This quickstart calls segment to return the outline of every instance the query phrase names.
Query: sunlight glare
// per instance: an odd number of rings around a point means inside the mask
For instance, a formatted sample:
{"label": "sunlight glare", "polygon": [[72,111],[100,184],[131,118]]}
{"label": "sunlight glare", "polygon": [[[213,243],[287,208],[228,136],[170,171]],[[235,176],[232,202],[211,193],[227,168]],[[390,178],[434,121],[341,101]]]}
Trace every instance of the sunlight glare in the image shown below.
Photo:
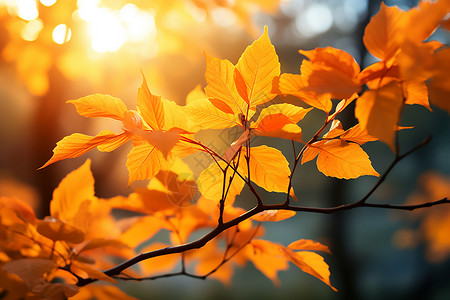
{"label": "sunlight glare", "polygon": [[37,8],[37,4],[35,0],[19,0],[16,2],[17,8],[17,15],[24,20],[29,21],[36,19],[39,15],[39,13]]}
{"label": "sunlight glare", "polygon": [[52,33],[52,37],[54,42],[58,44],[62,44],[67,42],[70,40],[71,36],[71,30],[64,24],[58,24],[54,29]]}
{"label": "sunlight glare", "polygon": [[56,0],[40,0],[40,3],[45,6],[49,7],[56,3]]}

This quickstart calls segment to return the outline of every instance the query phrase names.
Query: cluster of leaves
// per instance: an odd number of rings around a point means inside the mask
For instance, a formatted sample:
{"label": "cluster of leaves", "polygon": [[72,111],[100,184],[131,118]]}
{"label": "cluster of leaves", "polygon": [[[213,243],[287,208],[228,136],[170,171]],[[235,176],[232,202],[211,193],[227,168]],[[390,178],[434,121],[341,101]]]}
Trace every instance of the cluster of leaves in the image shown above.
{"label": "cluster of leaves", "polygon": [[[89,169],[89,161],[66,177],[55,191],[51,205],[51,217],[38,221],[29,207],[15,199],[2,199],[0,224],[3,228],[1,255],[3,281],[12,284],[2,287],[7,294],[17,285],[22,285],[19,292],[43,297],[49,295],[62,298],[84,293],[100,297],[100,293],[120,293],[110,287],[90,289],[93,281],[140,280],[179,275],[201,278],[214,277],[226,283],[230,281],[233,264],[242,265],[250,261],[274,283],[278,283],[277,272],[286,269],[289,261],[333,288],[330,282],[328,266],[320,255],[312,251],[330,252],[326,246],[309,240],[298,240],[287,246],[261,239],[264,230],[261,222],[280,221],[293,216],[298,211],[330,213],[359,206],[401,208],[367,203],[367,199],[382,182],[394,165],[408,153],[401,155],[396,144],[399,118],[405,104],[418,104],[429,108],[428,98],[438,106],[448,110],[449,78],[446,73],[450,52],[438,42],[423,42],[435,29],[450,9],[447,0],[433,3],[421,2],[419,6],[407,12],[382,4],[380,12],[372,18],[365,31],[364,44],[380,61],[362,70],[352,57],[344,51],[330,47],[300,52],[309,59],[301,61],[300,74],[281,74],[279,60],[266,29],[261,37],[246,49],[235,66],[227,60],[206,56],[206,86],[204,91],[199,87],[190,93],[184,106],[152,94],[144,80],[139,90],[136,110],[129,110],[121,100],[108,95],[93,95],[70,101],[80,115],[87,117],[106,117],[122,122],[123,132],[102,131],[96,137],[75,133],[58,142],[52,157],[43,167],[63,159],[78,157],[95,148],[101,151],[113,151],[131,139],[133,146],[126,163],[129,173],[129,182],[150,179],[147,188],[138,189],[127,197],[100,199],[94,196],[94,181]],[[292,186],[294,172],[299,162],[303,164],[316,158],[318,170],[327,176],[350,179],[366,175],[379,176],[361,145],[374,140],[385,142],[395,154],[394,162],[365,197],[355,203],[328,209],[311,208],[292,205],[293,200],[297,201]],[[195,139],[194,135],[201,130],[238,128],[241,134],[222,154]],[[282,152],[266,145],[252,146],[255,135],[291,140],[295,159],[291,167]],[[323,124],[309,141],[303,141],[301,128],[298,124],[313,108],[324,112]],[[212,158],[213,162],[196,179],[181,158],[195,152],[203,152]],[[360,123],[345,130],[337,117],[352,101],[356,101],[356,116]],[[235,205],[235,199],[246,186],[253,195],[256,203],[252,209],[245,210]],[[284,193],[284,203],[268,205],[261,198],[256,186],[270,192]],[[295,95],[311,108],[305,108],[286,103],[277,95]],[[169,232],[170,244],[155,242],[146,245],[155,234],[162,230]],[[128,210],[137,215],[118,220],[111,215],[113,209]],[[196,231],[211,230],[200,239],[195,239]],[[117,266],[107,256],[126,259]],[[130,269],[138,263],[141,270]],[[180,271],[170,273],[179,264]],[[55,278],[63,278],[65,282],[60,284]],[[407,209],[424,207],[418,204]],[[297,152],[298,143],[304,146]],[[334,106],[332,99],[340,100]],[[364,85],[369,89],[361,93]],[[446,198],[438,203],[448,203]]]}

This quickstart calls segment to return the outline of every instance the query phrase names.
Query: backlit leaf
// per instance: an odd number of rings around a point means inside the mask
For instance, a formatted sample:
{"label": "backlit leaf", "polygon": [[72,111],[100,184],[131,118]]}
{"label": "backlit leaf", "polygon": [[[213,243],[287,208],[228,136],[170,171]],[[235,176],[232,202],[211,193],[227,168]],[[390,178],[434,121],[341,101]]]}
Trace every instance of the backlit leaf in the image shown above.
{"label": "backlit leaf", "polygon": [[164,123],[164,113],[163,106],[161,100],[161,96],[156,96],[151,93],[147,85],[145,78],[143,78],[143,82],[141,86],[138,90],[138,94],[137,99],[139,112],[142,116],[145,121],[153,130],[159,130],[163,129]]}
{"label": "backlit leaf", "polygon": [[332,140],[330,141],[322,141],[314,143],[309,147],[305,151],[302,158],[302,164],[313,159],[318,155],[317,162],[318,170],[327,176],[347,179],[356,178],[365,175],[369,175],[380,176],[372,167],[369,157],[361,147],[354,143],[350,143],[340,140]]}
{"label": "backlit leaf", "polygon": [[94,196],[94,179],[90,167],[91,162],[88,158],[84,164],[67,175],[60,183],[53,193],[53,197],[50,203],[50,212],[52,217],[67,222],[72,220],[79,210],[82,203],[86,200],[91,200]]}
{"label": "backlit leaf", "polygon": [[127,157],[127,161],[126,165],[129,173],[129,184],[136,180],[143,180],[151,178],[157,174],[161,168],[167,164],[167,161],[164,157],[162,153],[153,146],[146,142],[138,142],[129,153]]}
{"label": "backlit leaf", "polygon": [[[249,165],[250,175],[250,179],[259,186],[270,192],[278,192],[287,193],[287,187],[288,187],[290,171],[288,162],[282,153],[276,149],[264,145],[256,147],[250,147],[250,161]],[[244,146],[241,151],[241,160],[238,168],[243,171],[244,176],[249,177],[248,173],[247,164],[243,156],[246,155],[246,149]]]}
{"label": "backlit leaf", "polygon": [[331,111],[332,107],[332,104],[330,95],[317,94],[311,91],[306,91],[305,89],[308,84],[306,80],[307,78],[304,76],[296,74],[291,74],[285,73],[280,76],[275,78],[274,82],[273,91],[275,93],[283,95],[291,95],[295,96],[299,98],[307,104],[324,111],[327,112]]}
{"label": "backlit leaf", "polygon": [[284,220],[294,216],[296,213],[295,211],[283,210],[267,210],[253,216],[251,219],[262,222],[265,221],[270,221],[275,222]]}
{"label": "backlit leaf", "polygon": [[296,252],[289,248],[284,247],[280,247],[283,254],[293,263],[303,271],[319,279],[328,285],[334,291],[338,290],[332,286],[329,279],[330,275],[329,267],[325,262],[323,257],[313,252],[305,251]]}
{"label": "backlit leaf", "polygon": [[128,137],[125,133],[117,135],[110,131],[102,131],[96,136],[92,136],[76,133],[65,137],[57,143],[57,146],[53,150],[53,155],[40,169],[58,161],[69,158],[75,158],[80,156],[97,147],[98,147],[103,151],[111,151],[128,141]]}
{"label": "backlit leaf", "polygon": [[328,247],[318,242],[312,240],[306,239],[301,239],[296,241],[289,244],[288,248],[295,250],[305,250],[320,251],[325,252],[331,254],[331,252]]}
{"label": "backlit leaf", "polygon": [[234,66],[229,60],[222,60],[214,57],[206,56],[206,67],[205,78],[208,84],[205,91],[209,99],[213,99],[212,103],[220,110],[226,113],[230,113],[232,112],[237,115],[240,113],[245,114],[244,108],[246,105],[245,101],[241,98],[237,90],[234,79]]}
{"label": "backlit leaf", "polygon": [[373,55],[383,60],[387,61],[394,56],[397,51],[399,46],[397,36],[400,32],[402,19],[406,13],[395,6],[390,8],[383,3],[381,3],[380,11],[372,18],[367,26],[366,26],[363,39],[364,44],[367,50]]}
{"label": "backlit leaf", "polygon": [[[240,58],[236,66],[242,76],[247,92],[241,92],[240,94],[248,96],[248,102],[251,107],[265,103],[269,101],[275,97],[275,94],[272,94],[272,79],[280,74],[280,66],[274,46],[272,45],[268,36],[267,28],[266,26],[264,32],[261,37],[246,49]],[[244,85],[240,82],[238,89],[243,89]]]}
{"label": "backlit leaf", "polygon": [[355,114],[361,125],[361,127],[367,129],[368,134],[373,136],[388,144],[393,152],[394,150],[394,137],[396,128],[399,121],[401,109],[403,105],[403,100],[401,88],[396,81],[393,81],[379,89],[366,91],[356,102]]}
{"label": "backlit leaf", "polygon": [[67,103],[71,103],[75,105],[78,114],[87,117],[107,117],[119,120],[123,119],[124,113],[127,109],[125,105],[121,99],[107,95],[101,94],[94,94],[74,100],[67,101]]}

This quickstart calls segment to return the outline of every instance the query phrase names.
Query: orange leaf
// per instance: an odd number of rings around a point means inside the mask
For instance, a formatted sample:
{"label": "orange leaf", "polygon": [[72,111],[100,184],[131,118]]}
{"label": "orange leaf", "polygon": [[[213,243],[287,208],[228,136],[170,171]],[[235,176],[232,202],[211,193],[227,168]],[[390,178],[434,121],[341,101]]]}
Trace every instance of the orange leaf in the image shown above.
{"label": "orange leaf", "polygon": [[254,135],[259,136],[275,137],[280,138],[302,142],[301,137],[302,139],[302,130],[298,125],[289,123],[285,125],[282,128],[271,131],[261,131],[257,130],[252,132]]}
{"label": "orange leaf", "polygon": [[400,117],[400,113],[403,103],[402,90],[396,81],[393,81],[388,84],[376,90],[370,90],[365,92],[362,96],[357,99],[356,103],[355,114],[361,125],[361,127],[367,129],[368,134],[373,136],[388,144],[394,152],[394,134]]}
{"label": "orange leaf", "polygon": [[[270,192],[278,192],[287,193],[287,187],[288,187],[290,171],[288,162],[282,153],[276,149],[264,145],[256,147],[250,147],[250,160],[249,164],[250,170],[250,179],[259,186]],[[238,168],[244,176],[249,177],[248,173],[247,164],[243,157],[248,152],[244,146],[241,151],[241,160]]]}
{"label": "orange leaf", "polygon": [[306,239],[301,239],[296,241],[289,244],[288,248],[295,250],[305,250],[320,251],[325,252],[331,254],[331,252],[328,247],[318,242],[312,240]]}
{"label": "orange leaf", "polygon": [[94,94],[74,100],[70,100],[66,102],[74,104],[78,114],[87,117],[107,117],[112,118],[118,120],[122,120],[127,109],[125,105],[121,99],[108,95],[98,94]]}
{"label": "orange leaf", "polygon": [[252,127],[256,126],[256,130],[264,132],[270,131],[274,131],[279,130],[289,123],[296,124],[305,117],[305,115],[313,108],[307,109],[290,104],[286,103],[280,104],[274,104],[261,110],[260,114],[258,119]]}
{"label": "orange leaf", "polygon": [[238,94],[244,95],[248,95],[248,100],[245,102],[249,103],[250,108],[254,107],[272,100],[276,96],[272,92],[272,82],[274,78],[280,74],[280,66],[276,52],[274,47],[271,43],[268,34],[267,27],[265,27],[264,32],[259,39],[255,41],[252,45],[248,46],[240,58],[236,66],[236,68],[241,75],[245,84],[239,83],[238,90],[245,87],[247,89],[246,93],[242,91]]}
{"label": "orange leaf", "polygon": [[244,79],[239,71],[239,69],[235,68],[234,73],[234,79],[236,87],[238,92],[241,97],[247,104],[248,106],[249,102],[248,95],[247,86],[244,80]]}
{"label": "orange leaf", "polygon": [[397,35],[401,34],[401,23],[402,19],[405,15],[405,12],[400,10],[396,6],[392,7],[388,7],[383,3],[381,3],[380,11],[372,18],[367,26],[366,26],[363,39],[364,44],[367,50],[373,55],[383,60],[387,61],[395,55],[399,47]]}
{"label": "orange leaf", "polygon": [[232,108],[225,102],[219,99],[209,98],[209,100],[215,107],[221,111],[226,113],[229,114],[234,114],[234,112]]}
{"label": "orange leaf", "polygon": [[332,140],[330,141],[321,141],[314,143],[304,151],[302,159],[302,164],[313,159],[318,155],[317,164],[318,170],[327,176],[347,179],[356,178],[365,175],[369,175],[380,176],[373,168],[368,156],[360,146],[354,143],[350,143],[340,140]]}
{"label": "orange leaf", "polygon": [[71,243],[77,244],[83,242],[84,238],[84,233],[79,229],[75,227],[68,224],[62,222],[50,217],[47,217],[43,220],[39,220],[37,223],[37,231],[42,235],[54,241],[65,241]]}
{"label": "orange leaf", "polygon": [[85,272],[89,277],[94,279],[101,280],[112,283],[117,283],[117,281],[110,277],[99,270],[93,268],[83,263],[82,263],[75,260],[73,261],[72,262],[72,266],[81,270]]}
{"label": "orange leaf", "polygon": [[53,155],[40,169],[58,161],[69,158],[76,158],[97,147],[103,151],[112,151],[129,140],[128,134],[124,133],[117,135],[110,131],[102,131],[95,137],[77,133],[65,137],[57,143],[57,146],[53,150]]}
{"label": "orange leaf", "polygon": [[53,193],[53,197],[50,203],[50,210],[51,216],[62,221],[67,222],[72,221],[74,217],[80,209],[80,207],[85,200],[91,200],[95,197],[94,186],[94,179],[90,169],[90,160],[88,159],[84,164],[67,175],[60,183]]}
{"label": "orange leaf", "polygon": [[8,272],[15,274],[21,278],[29,288],[33,287],[36,284],[42,279],[44,274],[49,272],[56,267],[55,263],[51,259],[33,258],[24,258],[10,261],[5,263],[2,268]]}
{"label": "orange leaf", "polygon": [[254,220],[262,222],[265,221],[271,221],[276,222],[284,220],[294,216],[296,213],[295,211],[283,210],[267,210],[257,214],[250,218]]}
{"label": "orange leaf", "polygon": [[108,300],[112,299],[119,300],[139,300],[136,298],[128,295],[121,290],[117,286],[111,285],[89,285],[83,287],[78,294],[77,294],[69,299],[74,300],[83,300],[87,299]]}
{"label": "orange leaf", "polygon": [[277,94],[287,95],[291,95],[295,96],[299,98],[307,104],[314,107],[327,112],[331,111],[332,107],[332,104],[330,95],[324,95],[318,94],[305,90],[308,84],[305,76],[294,74],[290,74],[286,73],[279,76],[274,79],[273,92]]}
{"label": "orange leaf", "polygon": [[313,252],[306,251],[296,252],[289,248],[284,247],[280,247],[283,254],[293,263],[303,271],[319,279],[328,285],[334,291],[338,290],[332,286],[329,279],[330,275],[329,267],[321,256]]}
{"label": "orange leaf", "polygon": [[161,100],[161,96],[156,96],[151,93],[148,87],[144,75],[143,78],[143,82],[141,86],[138,90],[138,94],[137,99],[139,112],[142,116],[145,121],[153,130],[162,130],[165,122],[163,106]]}
{"label": "orange leaf", "polygon": [[358,122],[358,124],[344,132],[340,137],[343,140],[356,143],[360,145],[364,144],[364,143],[377,140],[377,138],[372,136],[368,134],[366,129],[364,129]]}
{"label": "orange leaf", "polygon": [[256,268],[273,281],[272,282],[277,286],[281,285],[277,275],[278,271],[288,269],[288,262],[286,258],[280,254],[280,245],[273,243],[269,241],[259,239],[255,239],[251,241],[250,246],[246,246],[246,254],[252,262]]}
{"label": "orange leaf", "polygon": [[304,90],[313,92],[317,94],[329,94],[331,98],[346,99],[351,97],[361,89],[361,85],[358,79],[360,69],[358,64],[350,54],[342,50],[330,47],[325,48],[319,48],[309,51],[298,50],[300,53],[308,57],[311,61],[303,60],[301,68],[301,72],[307,83]]}
{"label": "orange leaf", "polygon": [[336,120],[333,120],[330,128],[328,132],[322,136],[325,138],[330,139],[335,138],[341,135],[345,132],[343,129],[341,122],[339,120],[335,119]]}
{"label": "orange leaf", "polygon": [[425,82],[421,81],[407,81],[403,83],[404,95],[405,93],[406,97],[405,104],[414,105],[414,104],[421,105],[425,107],[429,110],[431,111],[431,109],[428,98],[428,90]]}

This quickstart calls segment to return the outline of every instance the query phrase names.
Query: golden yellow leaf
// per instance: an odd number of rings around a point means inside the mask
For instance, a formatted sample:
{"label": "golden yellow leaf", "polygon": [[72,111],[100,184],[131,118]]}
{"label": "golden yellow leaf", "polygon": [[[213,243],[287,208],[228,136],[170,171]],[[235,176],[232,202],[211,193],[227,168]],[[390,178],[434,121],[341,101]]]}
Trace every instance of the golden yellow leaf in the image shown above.
{"label": "golden yellow leaf", "polygon": [[247,148],[243,147],[241,151],[241,160],[239,164],[238,170],[240,170],[244,176],[248,178],[259,186],[270,192],[276,192],[287,193],[290,171],[288,162],[282,153],[276,149],[264,145],[256,147],[250,147],[250,160],[249,164],[250,176],[248,173],[247,163],[244,157],[247,152]]}
{"label": "golden yellow leaf", "polygon": [[138,90],[137,103],[138,101],[138,109],[144,120],[153,130],[159,130],[163,129],[165,123],[163,105],[161,101],[161,96],[156,96],[151,93],[147,85],[146,81],[144,76],[142,86]]}
{"label": "golden yellow leaf", "polygon": [[126,165],[129,173],[129,184],[136,180],[142,180],[151,178],[159,172],[161,168],[167,165],[167,161],[164,157],[162,153],[153,146],[143,140],[134,145],[133,149],[129,153],[127,157],[127,161]]}
{"label": "golden yellow leaf", "polygon": [[236,115],[240,114],[245,115],[245,108],[247,104],[245,102],[240,96],[237,90],[234,79],[234,66],[229,60],[222,60],[214,57],[206,56],[206,67],[205,78],[208,84],[205,91],[212,103],[220,110],[226,113],[233,113]]}
{"label": "golden yellow leaf", "polygon": [[87,285],[82,288],[79,293],[70,298],[72,300],[84,300],[88,299],[105,300],[115,299],[116,300],[139,300],[136,298],[128,295],[121,290],[117,286],[111,285]]}
{"label": "golden yellow leaf", "polygon": [[50,212],[52,217],[66,222],[71,221],[78,211],[83,201],[94,199],[94,179],[90,169],[90,160],[88,159],[84,164],[67,175],[60,183],[53,193],[53,197],[50,203]]}
{"label": "golden yellow leaf", "polygon": [[128,135],[124,133],[117,135],[110,131],[102,131],[96,136],[92,136],[76,133],[65,137],[57,143],[56,147],[53,150],[53,155],[40,169],[58,161],[69,158],[75,158],[80,156],[97,147],[103,151],[112,151],[129,140]]}
{"label": "golden yellow leaf", "polygon": [[74,100],[72,100],[66,102],[74,104],[78,114],[87,117],[107,117],[112,118],[118,120],[122,120],[127,109],[125,105],[121,99],[109,95],[99,94],[94,94]]}
{"label": "golden yellow leaf", "polygon": [[246,49],[236,65],[236,69],[238,70],[242,80],[239,85],[238,90],[248,89],[244,92],[239,93],[248,99],[246,102],[252,107],[268,102],[276,96],[272,92],[272,82],[274,78],[280,74],[280,66],[274,46],[272,45],[268,36],[267,27],[265,27],[264,32],[261,37]]}
{"label": "golden yellow leaf", "polygon": [[230,128],[237,125],[240,125],[240,121],[234,113],[233,114],[227,113],[213,105],[211,101],[207,99],[200,99],[190,103],[183,108],[189,118],[201,129],[219,129]]}

